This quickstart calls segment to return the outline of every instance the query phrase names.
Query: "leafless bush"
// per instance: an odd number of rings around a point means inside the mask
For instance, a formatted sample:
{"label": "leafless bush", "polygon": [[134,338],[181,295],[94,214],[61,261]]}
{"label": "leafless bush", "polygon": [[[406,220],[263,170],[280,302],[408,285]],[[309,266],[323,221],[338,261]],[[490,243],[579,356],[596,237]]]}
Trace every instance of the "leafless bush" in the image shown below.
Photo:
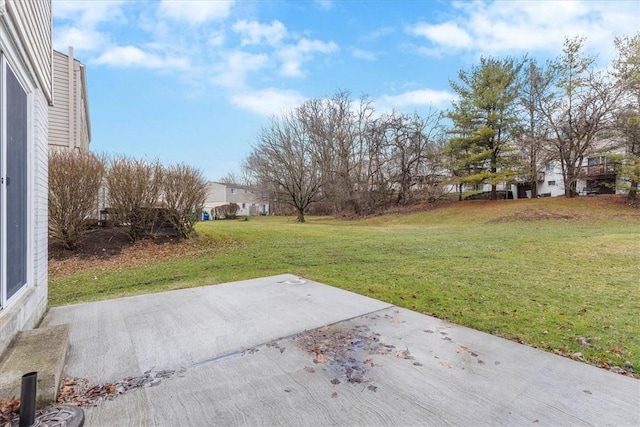
{"label": "leafless bush", "polygon": [[158,161],[149,162],[122,156],[118,156],[111,159],[106,177],[108,192],[108,199],[109,213],[114,224],[123,227],[129,238],[134,242],[140,238],[142,232],[151,226],[156,216],[156,208],[159,204],[163,180],[163,167]]}
{"label": "leafless bush", "polygon": [[215,213],[217,218],[222,219],[220,218],[229,219],[234,219],[237,217],[237,213],[240,208],[238,204],[234,203],[229,203],[231,204],[226,204],[215,208]]}
{"label": "leafless bush", "polygon": [[195,223],[199,220],[203,207],[206,196],[206,192],[207,182],[204,178],[202,173],[199,169],[183,164],[168,166],[164,172],[164,201],[167,209],[168,219],[181,237],[188,238],[192,235]]}
{"label": "leafless bush", "polygon": [[83,153],[75,151],[51,151],[49,158],[49,221],[48,226],[50,238],[61,243],[66,249],[76,249],[87,226],[87,219],[97,211],[97,202],[98,192],[104,176],[105,164],[104,158],[90,153]]}

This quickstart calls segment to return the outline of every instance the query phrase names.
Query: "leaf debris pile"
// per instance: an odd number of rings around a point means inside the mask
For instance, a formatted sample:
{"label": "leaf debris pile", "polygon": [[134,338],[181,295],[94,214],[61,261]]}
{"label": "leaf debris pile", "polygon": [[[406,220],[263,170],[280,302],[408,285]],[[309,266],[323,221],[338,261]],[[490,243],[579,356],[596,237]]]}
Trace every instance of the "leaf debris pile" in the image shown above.
{"label": "leaf debris pile", "polygon": [[14,397],[6,401],[0,400],[0,426],[11,425],[11,421],[17,416],[19,415],[20,401]]}
{"label": "leaf debris pile", "polygon": [[139,376],[130,376],[114,383],[92,384],[85,378],[80,378],[66,377],[61,380],[62,385],[57,397],[57,403],[84,407],[91,406],[95,406],[100,402],[104,400],[111,400],[118,396],[139,388],[157,386],[164,379],[169,378],[177,374],[181,375],[185,370],[162,370],[158,371],[150,370]]}
{"label": "leaf debris pile", "polygon": [[[366,325],[358,325],[350,329],[346,329],[334,326],[327,326],[301,333],[293,338],[299,348],[304,350],[313,355],[313,363],[320,364],[328,363],[338,375],[330,381],[335,385],[340,384],[341,378],[349,383],[358,384],[369,381],[369,390],[377,392],[377,388],[367,378],[368,371],[375,366],[372,355],[383,355],[392,354],[401,359],[414,360],[408,349],[397,351],[395,346],[380,342],[380,334],[371,332]],[[314,372],[313,368],[305,367],[305,371],[310,373]],[[414,363],[417,367],[421,364]]]}

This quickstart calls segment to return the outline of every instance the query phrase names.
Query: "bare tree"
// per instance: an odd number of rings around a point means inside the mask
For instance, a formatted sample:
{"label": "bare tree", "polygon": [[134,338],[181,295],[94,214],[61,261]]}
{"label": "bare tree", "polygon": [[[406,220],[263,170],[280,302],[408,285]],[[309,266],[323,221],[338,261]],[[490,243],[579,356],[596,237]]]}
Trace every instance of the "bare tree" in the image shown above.
{"label": "bare tree", "polygon": [[[412,202],[420,190],[426,190],[428,186],[435,184],[434,177],[435,168],[440,168],[434,162],[436,158],[435,136],[439,130],[441,116],[439,112],[431,111],[425,119],[416,114],[410,115],[398,114],[394,112],[386,116],[386,128],[387,139],[391,152],[391,161],[393,165],[392,181],[397,187],[396,203],[402,205]],[[432,196],[436,193],[429,191]]]}
{"label": "bare tree", "polygon": [[363,146],[366,151],[361,162],[361,179],[359,183],[360,194],[364,204],[367,208],[368,213],[374,212],[378,209],[387,209],[391,202],[393,194],[393,184],[392,179],[393,171],[391,147],[387,140],[386,127],[386,117],[382,116],[374,119],[367,120],[364,125],[364,130],[360,133],[363,140]]}
{"label": "bare tree", "polygon": [[49,236],[63,245],[66,249],[76,249],[87,227],[87,220],[96,213],[98,192],[101,185],[105,169],[105,161],[103,157],[77,151],[62,150],[51,152],[49,156],[49,225]]}
{"label": "bare tree", "polygon": [[296,114],[308,132],[310,141],[316,148],[323,171],[324,180],[323,193],[334,205],[334,210],[338,212],[348,209],[359,215],[362,210],[358,183],[361,179],[362,164],[363,156],[366,152],[362,132],[368,119],[373,113],[372,102],[364,95],[356,105],[347,91],[339,91],[331,97],[326,99],[315,99],[308,101],[298,108]]}
{"label": "bare tree", "polygon": [[167,218],[171,223],[181,237],[187,238],[191,237],[194,231],[194,225],[200,218],[206,196],[207,186],[207,182],[204,177],[201,170],[191,166],[183,164],[177,164],[165,168],[163,175],[163,197],[167,211]]}
{"label": "bare tree", "polygon": [[560,161],[565,189],[565,196],[572,197],[578,195],[577,182],[581,177],[581,172],[584,159],[596,150],[605,148],[596,146],[603,131],[610,129],[613,122],[613,114],[621,91],[604,73],[594,70],[594,58],[587,56],[583,53],[584,37],[566,38],[562,56],[550,62],[544,76],[550,81],[552,86],[548,92],[537,94],[538,107],[552,133],[551,148]]}
{"label": "bare tree", "polygon": [[287,203],[296,209],[298,222],[305,222],[305,210],[313,203],[321,199],[323,195],[321,191],[324,178],[316,146],[311,142],[308,129],[294,111],[277,118],[273,118],[269,126],[263,128],[256,144],[245,162],[246,171],[259,183],[272,190],[272,199]]}
{"label": "bare tree", "polygon": [[637,197],[638,183],[640,179],[640,32],[631,37],[616,38],[614,42],[619,54],[613,64],[613,75],[622,94],[617,115],[617,127],[621,136],[622,146],[626,154],[621,172],[629,180],[628,199],[634,201]]}
{"label": "bare tree", "polygon": [[124,229],[130,240],[134,242],[139,239],[143,231],[152,225],[156,217],[160,201],[163,178],[163,167],[158,161],[149,162],[122,156],[116,156],[110,160],[106,177],[108,196],[109,213],[113,221]]}
{"label": "bare tree", "polygon": [[544,118],[539,109],[539,97],[549,92],[550,80],[543,75],[543,71],[534,60],[530,59],[523,69],[521,79],[519,99],[521,117],[516,127],[514,134],[519,152],[519,156],[522,164],[522,175],[526,184],[530,189],[532,197],[536,197],[538,193],[538,177],[541,167],[549,160],[546,148],[550,139],[548,126],[546,126]]}
{"label": "bare tree", "polygon": [[249,186],[250,182],[249,178],[243,173],[230,172],[225,175],[218,180],[219,184],[220,183],[231,185],[233,184],[243,186]]}

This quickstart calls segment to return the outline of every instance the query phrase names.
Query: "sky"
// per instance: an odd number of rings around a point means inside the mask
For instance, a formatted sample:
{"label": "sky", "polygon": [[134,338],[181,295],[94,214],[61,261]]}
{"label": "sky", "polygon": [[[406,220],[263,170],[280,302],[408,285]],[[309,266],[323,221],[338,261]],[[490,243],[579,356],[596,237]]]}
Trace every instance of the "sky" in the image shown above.
{"label": "sky", "polygon": [[640,1],[559,1],[315,0],[153,0],[53,0],[54,49],[66,53],[72,45],[75,57],[86,65],[92,138],[90,147],[93,152],[124,155],[151,160],[158,159],[165,164],[184,163],[200,168],[207,180],[218,180],[231,172],[239,174],[242,162],[270,120],[310,99],[328,97],[339,91],[348,91],[355,100],[365,95],[374,100],[377,111],[396,111],[425,115],[434,110],[446,110],[454,97],[449,81],[457,79],[458,71],[476,65],[481,56],[534,58],[543,61],[559,56],[565,37],[586,36],[586,53],[597,55],[599,66],[606,67],[615,54],[614,37],[634,34],[640,30]]}

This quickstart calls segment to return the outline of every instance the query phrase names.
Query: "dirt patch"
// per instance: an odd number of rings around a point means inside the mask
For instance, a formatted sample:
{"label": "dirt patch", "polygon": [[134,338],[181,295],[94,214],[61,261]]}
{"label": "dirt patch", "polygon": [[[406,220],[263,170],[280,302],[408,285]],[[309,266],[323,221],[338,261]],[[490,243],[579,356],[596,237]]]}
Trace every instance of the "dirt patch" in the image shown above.
{"label": "dirt patch", "polygon": [[506,216],[504,216],[490,220],[488,223],[494,223],[507,222],[522,221],[526,222],[548,220],[562,220],[567,221],[580,219],[580,216],[576,214],[566,214],[546,211],[542,209],[525,209]]}
{"label": "dirt patch", "polygon": [[357,215],[350,211],[345,211],[339,212],[334,215],[335,219],[348,220],[358,220],[387,215],[399,216],[428,211],[448,206],[457,202],[448,198],[443,198],[431,202],[421,201],[403,206],[394,206],[394,207],[367,215]]}
{"label": "dirt patch", "polygon": [[161,259],[167,259],[178,258],[191,255],[209,247],[207,239],[201,236],[186,240],[178,239],[174,232],[168,231],[146,236],[133,244],[124,233],[114,228],[97,228],[89,231],[79,248],[74,251],[67,250],[57,243],[49,243],[49,275],[54,278],[71,274],[88,268],[110,270],[142,266]]}

